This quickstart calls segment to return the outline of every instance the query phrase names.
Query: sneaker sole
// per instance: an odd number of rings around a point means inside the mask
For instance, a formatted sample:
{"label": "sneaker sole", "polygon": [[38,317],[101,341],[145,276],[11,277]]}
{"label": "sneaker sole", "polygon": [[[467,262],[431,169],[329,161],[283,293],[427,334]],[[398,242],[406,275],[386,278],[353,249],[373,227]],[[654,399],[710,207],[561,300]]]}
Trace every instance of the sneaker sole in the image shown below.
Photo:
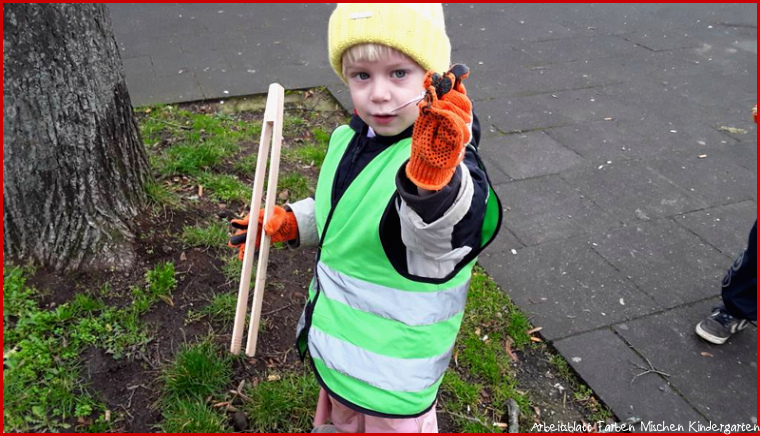
{"label": "sneaker sole", "polygon": [[706,331],[702,329],[700,322],[695,329],[696,334],[705,340],[712,343],[717,345],[721,345],[725,343],[729,338],[721,338],[713,335]]}

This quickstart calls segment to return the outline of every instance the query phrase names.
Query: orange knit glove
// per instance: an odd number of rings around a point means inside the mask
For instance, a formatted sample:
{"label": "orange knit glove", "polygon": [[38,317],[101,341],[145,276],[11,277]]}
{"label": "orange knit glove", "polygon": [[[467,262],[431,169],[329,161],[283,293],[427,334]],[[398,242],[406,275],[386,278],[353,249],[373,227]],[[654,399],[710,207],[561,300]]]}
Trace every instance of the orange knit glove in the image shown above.
{"label": "orange knit glove", "polygon": [[[271,243],[292,241],[298,237],[298,231],[297,222],[294,213],[279,206],[275,206],[273,213],[269,220],[262,226],[265,211],[261,208],[258,218],[258,227],[255,244],[255,248],[260,245],[262,227],[267,234],[271,237]],[[245,244],[247,237],[247,231],[249,223],[249,215],[242,219],[235,219],[231,220],[231,225],[238,229],[228,242],[229,247],[239,249],[239,259],[243,260],[245,249]]]}
{"label": "orange knit glove", "polygon": [[469,76],[469,70],[465,65],[457,64],[442,76],[433,72],[428,72],[424,78],[425,98],[418,104],[419,115],[414,125],[412,139],[411,157],[406,169],[407,177],[417,186],[423,189],[435,191],[441,189],[449,183],[457,167],[463,159],[466,145],[471,141],[472,105],[461,82]]}

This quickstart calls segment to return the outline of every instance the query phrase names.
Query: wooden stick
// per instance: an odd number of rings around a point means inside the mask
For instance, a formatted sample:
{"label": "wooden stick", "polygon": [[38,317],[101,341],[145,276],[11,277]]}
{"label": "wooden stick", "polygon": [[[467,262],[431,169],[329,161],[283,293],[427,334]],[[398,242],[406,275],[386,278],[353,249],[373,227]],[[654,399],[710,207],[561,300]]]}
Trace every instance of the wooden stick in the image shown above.
{"label": "wooden stick", "polygon": [[[277,196],[277,188],[280,160],[282,137],[284,98],[284,88],[277,84],[271,84],[269,94],[275,96],[270,105],[265,112],[265,122],[273,127],[272,149],[271,154],[266,202],[265,207],[264,224],[272,216]],[[263,296],[265,285],[270,243],[270,237],[262,230],[261,244],[256,274],[253,305],[248,334],[248,341],[245,354],[250,357],[255,356],[260,319]],[[267,104],[271,103],[269,98]]]}
{"label": "wooden stick", "polygon": [[[269,90],[262,128],[249,215],[249,223],[239,289],[230,353],[237,355],[241,349],[253,263],[253,259],[256,250],[255,241],[258,230],[258,216],[263,194],[263,185],[271,143],[272,143],[272,153],[264,223],[271,216],[273,203],[276,196],[276,189],[279,167],[284,99],[284,88],[278,84],[271,84]],[[246,350],[246,355],[253,357],[255,352],[261,304],[266,276],[270,238],[262,231],[261,243],[257,268],[256,285],[254,289],[254,305]]]}

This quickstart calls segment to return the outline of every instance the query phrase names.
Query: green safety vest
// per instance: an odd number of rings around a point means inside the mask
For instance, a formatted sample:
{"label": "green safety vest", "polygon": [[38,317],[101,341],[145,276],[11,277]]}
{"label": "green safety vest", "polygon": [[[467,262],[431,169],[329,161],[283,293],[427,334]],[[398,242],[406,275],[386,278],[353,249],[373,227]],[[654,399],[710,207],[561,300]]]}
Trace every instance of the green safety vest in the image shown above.
{"label": "green safety vest", "polygon": [[[432,407],[450,359],[463,316],[471,273],[478,250],[474,250],[472,259],[450,277],[438,280],[409,278],[397,272],[386,255],[381,242],[379,229],[383,215],[396,194],[395,178],[399,169],[410,156],[411,139],[405,139],[387,148],[368,164],[351,184],[333,209],[331,199],[335,173],[355,132],[348,126],[342,126],[333,133],[320,174],[315,195],[315,215],[320,244],[314,279],[310,285],[308,301],[298,328],[298,347],[302,358],[308,349],[319,382],[330,394],[364,412],[387,417],[408,417],[421,415]],[[486,211],[482,241],[483,248],[495,238],[501,219],[501,208],[498,198],[491,188]]]}

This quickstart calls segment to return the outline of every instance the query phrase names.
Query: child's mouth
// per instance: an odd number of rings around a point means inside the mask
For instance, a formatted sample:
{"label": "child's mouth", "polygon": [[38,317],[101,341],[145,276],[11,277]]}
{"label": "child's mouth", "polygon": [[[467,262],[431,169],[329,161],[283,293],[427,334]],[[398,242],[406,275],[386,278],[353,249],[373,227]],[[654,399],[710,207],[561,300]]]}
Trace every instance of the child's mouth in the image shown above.
{"label": "child's mouth", "polygon": [[385,114],[381,115],[373,115],[373,118],[377,124],[384,125],[390,124],[395,118],[397,116],[393,115],[390,115]]}

